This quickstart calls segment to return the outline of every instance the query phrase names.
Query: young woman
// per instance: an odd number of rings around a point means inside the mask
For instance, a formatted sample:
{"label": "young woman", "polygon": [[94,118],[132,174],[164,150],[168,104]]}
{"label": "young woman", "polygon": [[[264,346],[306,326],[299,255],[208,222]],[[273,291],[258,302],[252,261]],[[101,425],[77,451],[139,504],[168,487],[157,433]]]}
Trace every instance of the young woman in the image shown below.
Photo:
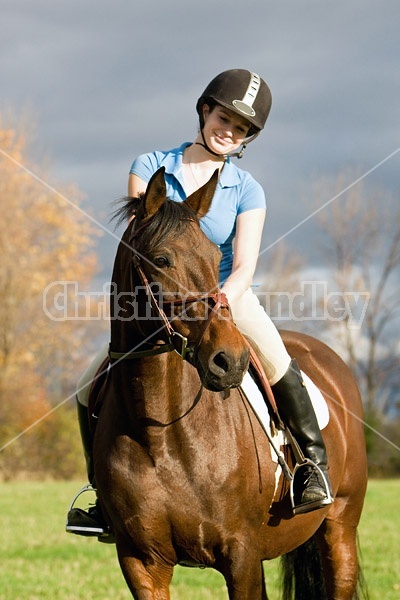
{"label": "young woman", "polygon": [[[278,332],[250,287],[257,263],[266,211],[265,195],[261,187],[248,172],[238,168],[232,161],[231,157],[241,157],[245,148],[263,129],[271,107],[271,93],[266,83],[255,73],[240,68],[223,72],[213,79],[200,97],[196,106],[200,123],[199,132],[193,143],[183,143],[180,147],[167,151],[157,151],[139,156],[133,163],[129,174],[128,195],[134,197],[145,191],[150,178],[160,167],[164,166],[168,198],[180,202],[208,181],[215,170],[219,169],[219,180],[210,210],[201,220],[201,226],[205,234],[220,247],[222,254],[220,269],[220,284],[229,301],[234,319],[239,329],[255,347],[273,390],[280,414],[291,428],[305,456],[322,470],[324,477],[313,465],[309,467],[301,499],[302,513],[332,503],[328,476],[326,451],[311,401],[295,360],[289,356]],[[75,508],[68,513],[67,531],[84,535],[100,535],[106,532],[96,505],[87,512]],[[86,402],[78,402],[78,411],[90,480],[92,477],[90,440],[87,434]],[[94,377],[97,366],[106,356],[102,351],[79,383],[81,388]]]}

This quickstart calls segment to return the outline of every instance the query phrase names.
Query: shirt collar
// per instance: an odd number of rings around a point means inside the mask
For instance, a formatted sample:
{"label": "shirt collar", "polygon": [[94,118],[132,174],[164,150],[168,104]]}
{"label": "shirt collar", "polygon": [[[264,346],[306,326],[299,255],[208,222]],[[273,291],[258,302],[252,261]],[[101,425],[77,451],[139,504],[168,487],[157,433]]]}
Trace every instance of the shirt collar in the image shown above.
{"label": "shirt collar", "polygon": [[[182,166],[182,159],[185,148],[191,145],[191,142],[184,142],[181,146],[167,153],[160,166],[164,166],[166,173],[174,176],[181,184],[183,187]],[[232,163],[230,158],[228,157],[222,170],[219,182],[222,187],[233,187],[240,184],[240,179],[237,167]]]}
{"label": "shirt collar", "polygon": [[240,184],[240,180],[238,170],[236,166],[232,163],[230,158],[227,157],[225,164],[220,175],[220,183],[222,187],[234,187]]}

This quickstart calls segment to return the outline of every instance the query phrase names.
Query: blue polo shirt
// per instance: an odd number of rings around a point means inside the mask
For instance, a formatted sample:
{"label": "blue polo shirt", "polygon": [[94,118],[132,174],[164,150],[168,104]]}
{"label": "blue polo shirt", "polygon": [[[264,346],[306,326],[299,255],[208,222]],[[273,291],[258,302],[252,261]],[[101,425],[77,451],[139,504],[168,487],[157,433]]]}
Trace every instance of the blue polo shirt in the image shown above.
{"label": "blue polo shirt", "polygon": [[[220,175],[219,181],[209,211],[201,220],[200,224],[203,231],[211,241],[218,245],[222,253],[220,268],[220,278],[221,284],[228,278],[232,271],[233,257],[233,243],[236,227],[236,219],[239,214],[257,208],[266,208],[265,194],[260,184],[247,172],[237,167],[228,158]],[[184,150],[191,143],[184,143],[180,147],[167,151],[158,151],[141,155],[133,162],[130,173],[134,174],[147,183],[155,172],[161,167],[165,167],[165,178],[167,190],[167,197],[178,202],[184,201],[187,196],[182,171],[182,159]]]}

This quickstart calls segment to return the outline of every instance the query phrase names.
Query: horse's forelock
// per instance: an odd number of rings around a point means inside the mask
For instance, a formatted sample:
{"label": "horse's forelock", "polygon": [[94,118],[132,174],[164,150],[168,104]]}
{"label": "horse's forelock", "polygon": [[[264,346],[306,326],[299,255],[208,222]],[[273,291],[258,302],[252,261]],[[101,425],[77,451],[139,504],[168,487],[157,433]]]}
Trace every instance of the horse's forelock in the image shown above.
{"label": "horse's forelock", "polygon": [[[167,200],[150,220],[142,230],[140,235],[137,240],[137,249],[144,253],[151,248],[153,249],[163,244],[166,239],[174,239],[184,232],[190,222],[198,221],[197,217],[190,207],[183,203],[175,202],[171,200]],[[141,218],[138,213],[137,218]]]}

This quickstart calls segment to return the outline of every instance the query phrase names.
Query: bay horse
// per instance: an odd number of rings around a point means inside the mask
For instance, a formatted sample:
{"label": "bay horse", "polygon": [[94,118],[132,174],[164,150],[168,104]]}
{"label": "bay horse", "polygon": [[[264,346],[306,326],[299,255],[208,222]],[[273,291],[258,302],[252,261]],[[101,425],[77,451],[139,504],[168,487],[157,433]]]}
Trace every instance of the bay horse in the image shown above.
{"label": "bay horse", "polygon": [[[326,345],[309,336],[291,332],[281,333],[288,350],[325,396],[331,417],[323,433],[329,459],[334,504],[310,513],[293,516],[289,499],[288,485],[282,474],[279,478],[268,439],[238,387],[249,362],[249,347],[233,322],[226,298],[218,290],[219,249],[201,232],[198,219],[208,212],[218,175],[181,204],[167,199],[163,170],[154,174],[143,197],[126,201],[121,213],[131,219],[118,247],[112,277],[110,369],[94,439],[94,470],[99,501],[114,533],[119,563],[130,591],[136,600],[168,600],[174,565],[212,567],[224,575],[230,600],[266,600],[267,596],[262,561],[286,555],[286,597],[347,600],[357,596],[359,565],[357,550],[357,529],[362,509],[367,480],[362,406],[356,382],[344,362]],[[303,560],[304,552],[313,542],[312,556]]]}

